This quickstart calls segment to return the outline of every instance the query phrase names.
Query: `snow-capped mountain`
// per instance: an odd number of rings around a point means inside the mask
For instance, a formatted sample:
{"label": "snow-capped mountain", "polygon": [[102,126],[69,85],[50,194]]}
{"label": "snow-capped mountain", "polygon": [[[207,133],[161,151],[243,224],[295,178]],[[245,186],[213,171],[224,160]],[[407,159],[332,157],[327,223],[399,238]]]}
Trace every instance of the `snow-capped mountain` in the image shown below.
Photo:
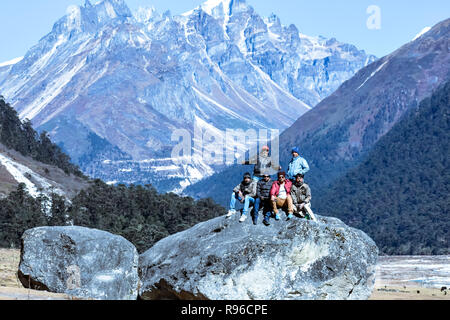
{"label": "snow-capped mountain", "polygon": [[144,183],[170,180],[170,187],[166,182],[160,185],[162,190],[177,189],[214,172],[214,167],[197,158],[187,166],[174,163],[169,157],[173,147],[172,134],[176,129],[185,129],[192,133],[196,122],[214,130],[259,128],[285,129],[363,67],[377,59],[351,45],[340,43],[334,39],[315,38],[302,35],[294,25],[285,27],[275,15],[263,19],[243,0],[209,0],[199,7],[180,16],[171,16],[169,12],[159,14],[153,9],[141,9],[133,14],[123,0],[104,0],[93,5],[87,0],[84,6],[71,6],[66,15],[56,22],[51,32],[43,38],[16,64],[0,68],[0,93],[5,96],[23,119],[29,118],[37,129],[49,131],[53,141],[59,144],[86,173],[113,182]]}

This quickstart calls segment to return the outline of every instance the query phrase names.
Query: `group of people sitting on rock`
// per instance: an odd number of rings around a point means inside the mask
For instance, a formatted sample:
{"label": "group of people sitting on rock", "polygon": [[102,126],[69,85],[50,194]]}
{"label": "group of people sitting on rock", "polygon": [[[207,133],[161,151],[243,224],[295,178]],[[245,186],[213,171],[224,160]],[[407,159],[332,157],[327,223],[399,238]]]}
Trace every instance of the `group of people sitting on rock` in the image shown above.
{"label": "group of people sitting on rock", "polygon": [[[300,156],[300,151],[296,146],[292,150],[292,158],[289,164],[287,174],[282,169],[279,165],[274,164],[269,156],[269,147],[264,146],[261,153],[257,158],[253,176],[249,173],[244,174],[243,181],[234,188],[232,194],[227,218],[232,217],[236,212],[236,205],[238,201],[244,205],[239,222],[245,222],[253,205],[253,224],[257,225],[260,209],[264,215],[263,224],[269,227],[270,223],[270,218],[274,217],[277,221],[281,219],[279,213],[280,208],[287,214],[287,220],[291,220],[295,214],[301,218],[317,221],[311,209],[311,190],[304,180],[304,176],[309,170],[309,166],[306,160]],[[277,172],[277,180],[272,181],[271,176],[273,172]],[[242,164],[250,164],[250,161],[246,161]]]}

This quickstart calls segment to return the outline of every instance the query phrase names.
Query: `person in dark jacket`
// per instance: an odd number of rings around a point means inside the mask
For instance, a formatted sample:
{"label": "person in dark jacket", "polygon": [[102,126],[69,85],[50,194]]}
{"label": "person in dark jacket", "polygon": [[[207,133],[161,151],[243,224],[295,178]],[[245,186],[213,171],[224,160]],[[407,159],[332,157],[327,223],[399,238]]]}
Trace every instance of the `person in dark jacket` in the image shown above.
{"label": "person in dark jacket", "polygon": [[249,165],[255,163],[253,174],[253,180],[257,182],[264,178],[264,174],[272,175],[276,174],[281,169],[280,165],[275,163],[269,155],[270,150],[268,146],[263,146],[261,153],[254,158],[248,161],[243,162],[244,165]]}
{"label": "person in dark jacket", "polygon": [[255,213],[253,219],[254,223],[256,226],[259,214],[259,209],[262,208],[263,210],[263,214],[264,218],[263,222],[266,226],[270,225],[269,220],[272,213],[272,206],[270,194],[270,191],[273,183],[269,174],[264,174],[262,180],[258,181],[257,188],[257,197],[255,205]]}
{"label": "person in dark jacket", "polygon": [[252,180],[251,174],[247,172],[244,174],[243,181],[234,188],[233,191],[230,202],[230,208],[226,218],[228,218],[235,214],[236,212],[235,208],[236,204],[236,200],[238,200],[245,205],[244,207],[242,215],[239,221],[243,223],[246,219],[249,211],[250,204],[255,204],[256,198],[256,193],[257,183]]}

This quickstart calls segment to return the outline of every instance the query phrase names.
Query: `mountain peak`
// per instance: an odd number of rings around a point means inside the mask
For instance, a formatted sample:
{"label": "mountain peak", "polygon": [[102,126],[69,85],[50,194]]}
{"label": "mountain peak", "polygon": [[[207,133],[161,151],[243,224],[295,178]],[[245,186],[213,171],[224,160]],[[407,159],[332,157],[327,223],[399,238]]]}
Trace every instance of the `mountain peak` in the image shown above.
{"label": "mountain peak", "polygon": [[[181,191],[186,185],[213,173],[215,169],[207,163],[194,160],[187,167],[176,164],[168,156],[173,145],[169,131],[180,128],[192,131],[199,118],[208,125],[202,126],[209,132],[231,128],[270,128],[283,130],[370,61],[366,55],[336,47],[329,48],[315,39],[300,38],[296,27],[286,29],[275,15],[269,17],[270,25],[244,0],[209,0],[183,16],[171,16],[170,12],[157,13],[152,9],[142,9],[132,15],[123,0],[84,1],[85,6],[72,6],[67,15],[56,23],[54,29],[26,54],[23,62],[12,68],[3,68],[0,75],[0,91],[11,101],[21,117],[31,119],[34,125],[51,133],[54,140],[64,144],[65,149],[89,174],[120,182],[155,181],[163,176],[176,179],[181,184],[160,184],[161,188],[176,188]],[[144,160],[151,160],[152,165],[140,172]],[[162,125],[170,129],[163,132],[157,130]]]}
{"label": "mountain peak", "polygon": [[107,17],[114,19],[119,17],[126,18],[131,17],[132,15],[129,8],[128,7],[124,1],[125,0],[103,0],[103,1],[96,4],[95,5],[94,7],[99,15],[100,14],[106,13]]}
{"label": "mountain peak", "polygon": [[93,5],[89,0],[86,0],[84,6],[72,5],[67,8],[66,15],[55,24],[53,31],[58,34],[77,32],[89,32],[98,30],[98,28],[115,21],[123,22],[132,17],[131,11],[123,0],[105,0],[98,2]]}
{"label": "mountain peak", "polygon": [[248,7],[245,0],[208,0],[200,6],[201,9],[210,15],[216,17],[227,15],[230,16],[234,13],[235,10],[240,9],[246,8]]}
{"label": "mountain peak", "polygon": [[151,6],[153,7],[139,7],[137,11],[134,14],[134,18],[139,22],[145,23],[151,21],[157,14],[155,7]]}

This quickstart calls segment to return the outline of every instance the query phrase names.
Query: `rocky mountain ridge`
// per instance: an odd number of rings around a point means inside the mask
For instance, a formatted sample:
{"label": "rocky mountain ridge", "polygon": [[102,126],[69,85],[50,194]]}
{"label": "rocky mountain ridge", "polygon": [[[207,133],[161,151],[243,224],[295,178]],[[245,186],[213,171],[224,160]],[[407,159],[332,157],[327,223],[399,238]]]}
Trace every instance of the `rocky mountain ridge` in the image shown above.
{"label": "rocky mountain ridge", "polygon": [[275,15],[263,18],[243,0],[223,1],[208,1],[198,8],[179,16],[142,9],[133,14],[123,0],[105,0],[94,4],[87,1],[84,6],[71,6],[67,15],[56,22],[51,32],[45,36],[16,64],[0,68],[0,91],[18,112],[22,119],[29,118],[38,130],[48,130],[54,142],[58,143],[87,174],[112,182],[143,183],[151,182],[170,189],[182,187],[213,173],[215,168],[199,158],[185,168],[173,162],[170,152],[174,145],[170,135],[177,129],[184,129],[192,133],[194,124],[200,123],[212,130],[262,128],[285,129],[359,70],[377,59],[351,45],[341,43],[334,39],[314,38],[301,34],[294,25],[284,26]]}

